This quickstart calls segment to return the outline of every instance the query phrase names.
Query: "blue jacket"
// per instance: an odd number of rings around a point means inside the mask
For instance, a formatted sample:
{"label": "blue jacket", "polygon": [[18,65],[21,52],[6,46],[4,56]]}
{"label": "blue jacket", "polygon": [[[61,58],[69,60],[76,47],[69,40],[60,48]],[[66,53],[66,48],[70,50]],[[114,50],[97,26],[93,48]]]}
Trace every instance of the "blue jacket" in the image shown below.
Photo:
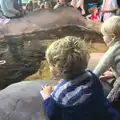
{"label": "blue jacket", "polygon": [[90,71],[86,71],[78,77],[72,80],[68,81],[64,80],[61,84],[59,84],[57,88],[56,88],[48,99],[44,100],[44,108],[47,115],[50,120],[120,120],[120,116],[118,112],[111,107],[108,101],[104,96],[103,90],[98,78]]}

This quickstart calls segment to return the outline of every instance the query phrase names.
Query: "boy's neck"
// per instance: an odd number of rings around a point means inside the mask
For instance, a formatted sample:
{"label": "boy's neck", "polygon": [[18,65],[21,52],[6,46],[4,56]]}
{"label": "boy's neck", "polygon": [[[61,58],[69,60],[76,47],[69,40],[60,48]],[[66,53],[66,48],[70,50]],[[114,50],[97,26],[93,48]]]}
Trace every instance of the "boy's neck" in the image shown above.
{"label": "boy's neck", "polygon": [[67,81],[71,81],[71,80],[75,79],[85,73],[87,71],[84,71],[79,73],[69,76],[69,77],[62,78]]}

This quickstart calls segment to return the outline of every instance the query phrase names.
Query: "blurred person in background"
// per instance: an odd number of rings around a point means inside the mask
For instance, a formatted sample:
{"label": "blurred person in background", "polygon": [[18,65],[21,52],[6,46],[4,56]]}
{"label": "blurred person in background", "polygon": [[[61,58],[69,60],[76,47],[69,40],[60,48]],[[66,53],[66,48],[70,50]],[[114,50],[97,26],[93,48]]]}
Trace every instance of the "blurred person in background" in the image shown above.
{"label": "blurred person in background", "polygon": [[101,21],[104,21],[113,16],[115,16],[118,9],[118,5],[117,0],[103,0],[102,10],[101,8],[103,20]]}
{"label": "blurred person in background", "polygon": [[8,18],[18,18],[23,16],[23,13],[21,5],[20,5],[18,0],[0,0],[0,4],[1,8],[2,11],[4,16]]}

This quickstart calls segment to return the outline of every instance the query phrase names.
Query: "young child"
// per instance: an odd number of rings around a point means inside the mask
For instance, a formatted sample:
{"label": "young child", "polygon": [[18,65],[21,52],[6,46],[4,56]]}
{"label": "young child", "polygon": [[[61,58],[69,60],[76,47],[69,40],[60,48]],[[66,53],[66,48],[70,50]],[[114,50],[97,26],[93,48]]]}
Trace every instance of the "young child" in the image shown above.
{"label": "young child", "polygon": [[102,87],[97,76],[95,74],[88,70],[86,70],[88,64],[89,58],[89,54],[85,45],[83,41],[82,40],[75,37],[66,37],[66,38],[59,40],[56,41],[50,45],[46,52],[46,58],[49,64],[50,70],[53,76],[63,79],[61,83],[57,86],[57,87],[53,92],[53,88],[50,86],[43,86],[44,98],[45,96],[44,104],[44,108],[47,115],[50,120],[120,120],[120,115],[114,109],[110,107],[109,103],[105,97],[103,92]]}
{"label": "young child", "polygon": [[102,31],[104,41],[109,47],[108,51],[107,51],[99,62],[97,66],[96,67],[93,72],[99,77],[100,76],[106,71],[110,68],[112,68],[113,72],[114,71],[116,78],[120,77],[120,17],[118,16],[114,16],[110,18],[103,23],[101,29],[101,33]]}
{"label": "young child", "polygon": [[109,18],[116,15],[116,12],[118,8],[117,0],[103,0],[102,11],[103,21],[107,20]]}
{"label": "young child", "polygon": [[100,21],[98,8],[97,7],[93,7],[89,9],[89,11],[91,14],[86,16],[87,19],[90,19],[94,21]]}

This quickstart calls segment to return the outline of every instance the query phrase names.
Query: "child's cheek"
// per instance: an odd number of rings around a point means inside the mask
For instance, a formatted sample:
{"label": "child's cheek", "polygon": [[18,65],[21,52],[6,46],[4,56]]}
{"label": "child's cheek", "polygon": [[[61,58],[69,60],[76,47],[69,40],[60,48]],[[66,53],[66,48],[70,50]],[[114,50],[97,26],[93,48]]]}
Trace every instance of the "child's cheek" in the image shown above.
{"label": "child's cheek", "polygon": [[107,43],[111,42],[111,38],[106,36],[103,36],[103,39],[106,44],[109,44]]}

